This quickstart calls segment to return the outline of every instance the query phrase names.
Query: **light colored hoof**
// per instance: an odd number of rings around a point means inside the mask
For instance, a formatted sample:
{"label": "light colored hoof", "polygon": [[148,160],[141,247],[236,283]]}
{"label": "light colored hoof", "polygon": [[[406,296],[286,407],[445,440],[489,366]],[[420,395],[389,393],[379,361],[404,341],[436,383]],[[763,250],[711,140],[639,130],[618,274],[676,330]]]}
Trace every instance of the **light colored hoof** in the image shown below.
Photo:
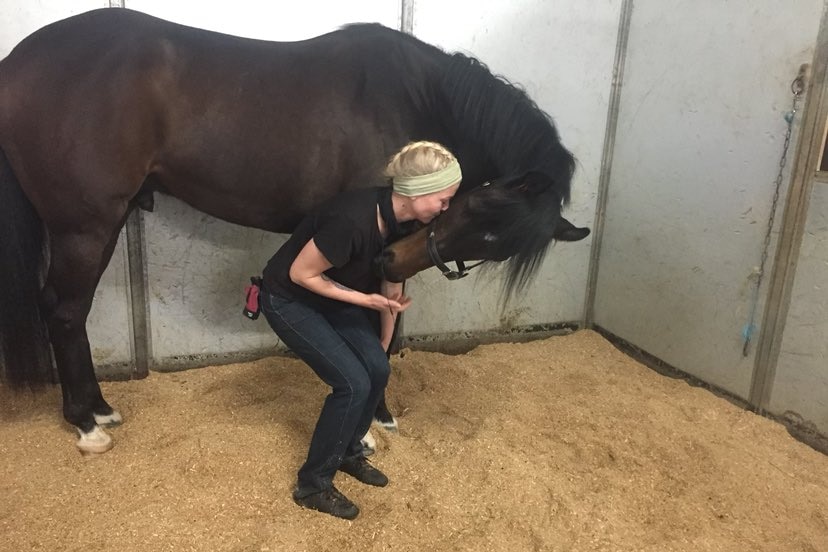
{"label": "light colored hoof", "polygon": [[123,419],[118,411],[113,410],[112,414],[108,415],[101,415],[95,414],[94,418],[97,425],[105,427],[110,428],[118,426],[123,423]]}
{"label": "light colored hoof", "polygon": [[79,430],[80,438],[75,444],[82,454],[101,454],[107,452],[113,447],[114,443],[111,437],[102,429],[98,426],[88,433],[84,433]]}
{"label": "light colored hoof", "polygon": [[376,442],[370,430],[369,430],[362,439],[361,442],[363,446],[363,453],[365,456],[369,456],[375,453],[376,449]]}

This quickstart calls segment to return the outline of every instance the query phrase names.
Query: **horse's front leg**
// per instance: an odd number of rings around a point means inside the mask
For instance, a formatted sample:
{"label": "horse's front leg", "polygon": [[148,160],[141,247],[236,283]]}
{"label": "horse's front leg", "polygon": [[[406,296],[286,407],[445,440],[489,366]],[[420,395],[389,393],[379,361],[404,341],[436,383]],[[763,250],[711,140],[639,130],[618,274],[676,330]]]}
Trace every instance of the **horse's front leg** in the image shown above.
{"label": "horse's front leg", "polygon": [[[383,393],[374,415],[374,422],[388,430],[394,432],[398,432],[398,425],[396,420],[389,410],[386,403],[385,396],[385,390]],[[391,354],[399,353],[400,343],[398,338],[401,328],[403,315],[401,313],[395,321],[395,325],[389,349],[386,353],[390,362]],[[361,440],[363,447],[366,456],[373,454],[376,450],[376,442],[369,428],[369,430]]]}
{"label": "horse's front leg", "polygon": [[[374,422],[388,430],[394,432],[398,432],[398,425],[396,420],[387,407],[385,395],[385,390],[383,393],[374,415]],[[389,348],[386,353],[389,363],[393,354],[399,354],[401,345],[400,337],[403,323],[404,313],[400,313],[395,320],[394,328]],[[405,289],[405,281],[403,284],[403,294]]]}
{"label": "horse's front leg", "polygon": [[50,239],[51,263],[43,295],[44,311],[62,388],[64,418],[78,429],[80,437],[76,445],[83,453],[104,453],[113,447],[112,439],[101,427],[121,424],[122,418],[103,398],[94,370],[86,328],[86,322],[97,282],[108,262],[117,239],[117,230],[114,237],[107,234],[108,239],[102,239],[99,234],[52,234]]}
{"label": "horse's front leg", "polygon": [[[390,431],[394,432],[398,432],[398,425],[396,420],[387,407],[385,399],[385,392],[383,395],[374,414],[374,423]],[[376,443],[375,439],[369,430],[361,440],[363,447],[365,456],[373,454],[376,450]]]}
{"label": "horse's front leg", "polygon": [[396,418],[391,414],[387,406],[384,392],[376,411],[374,415],[374,422],[387,430],[394,432],[398,432],[398,426]]}

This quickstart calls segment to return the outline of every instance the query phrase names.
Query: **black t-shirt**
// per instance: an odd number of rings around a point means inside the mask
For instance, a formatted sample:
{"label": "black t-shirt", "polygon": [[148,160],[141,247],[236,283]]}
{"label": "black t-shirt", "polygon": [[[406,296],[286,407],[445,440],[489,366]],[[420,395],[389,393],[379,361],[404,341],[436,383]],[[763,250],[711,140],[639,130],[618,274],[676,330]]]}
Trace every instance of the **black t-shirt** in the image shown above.
{"label": "black t-shirt", "polygon": [[[338,283],[364,293],[377,293],[380,289],[380,279],[372,272],[372,261],[382,250],[385,244],[377,223],[377,210],[379,202],[386,199],[390,207],[390,189],[373,187],[344,193],[322,204],[317,210],[302,221],[291,236],[268,262],[263,273],[265,287],[274,293],[302,301],[322,310],[334,309],[342,305],[338,301],[326,298],[292,282],[289,276],[290,267],[304,246],[312,239],[320,251],[333,266],[325,272],[326,276]],[[386,222],[391,229],[396,228],[396,220],[388,221],[386,215]]]}

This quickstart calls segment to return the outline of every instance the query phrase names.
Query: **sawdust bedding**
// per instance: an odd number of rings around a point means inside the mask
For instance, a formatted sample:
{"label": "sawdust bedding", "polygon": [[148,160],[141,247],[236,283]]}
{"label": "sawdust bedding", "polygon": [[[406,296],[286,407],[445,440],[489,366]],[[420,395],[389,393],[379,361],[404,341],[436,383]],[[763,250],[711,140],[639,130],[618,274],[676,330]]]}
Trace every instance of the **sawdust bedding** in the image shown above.
{"label": "sawdust bedding", "polygon": [[379,449],[373,460],[392,480],[386,489],[367,487],[341,474],[336,485],[363,510],[353,523],[298,508],[289,495],[326,389],[299,360],[278,356],[250,363],[171,373],[154,373],[142,381],[103,383],[105,396],[124,414],[125,424],[112,430],[116,448],[100,457],[83,457],[75,450],[73,433],[62,421],[58,388],[36,396],[0,390],[0,543],[1,551],[324,551],[341,550],[516,551],[828,551],[828,458],[792,438],[779,424],[740,409],[709,392],[659,375],[624,355],[596,333],[585,331],[530,343],[485,345],[459,356],[407,351],[395,360],[388,396],[402,428],[397,435],[375,430]]}

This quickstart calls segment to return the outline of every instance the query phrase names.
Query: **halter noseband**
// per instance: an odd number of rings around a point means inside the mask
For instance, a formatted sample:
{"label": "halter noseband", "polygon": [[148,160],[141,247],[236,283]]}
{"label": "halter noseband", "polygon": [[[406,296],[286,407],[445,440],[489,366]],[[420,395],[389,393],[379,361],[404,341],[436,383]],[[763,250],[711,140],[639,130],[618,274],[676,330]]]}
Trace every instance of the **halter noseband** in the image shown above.
{"label": "halter noseband", "polygon": [[467,268],[462,260],[455,260],[458,271],[451,270],[441,258],[437,249],[435,236],[437,217],[429,223],[426,242],[426,248],[430,259],[448,280],[458,280],[468,275],[468,271],[484,262],[480,261],[468,267]]}

